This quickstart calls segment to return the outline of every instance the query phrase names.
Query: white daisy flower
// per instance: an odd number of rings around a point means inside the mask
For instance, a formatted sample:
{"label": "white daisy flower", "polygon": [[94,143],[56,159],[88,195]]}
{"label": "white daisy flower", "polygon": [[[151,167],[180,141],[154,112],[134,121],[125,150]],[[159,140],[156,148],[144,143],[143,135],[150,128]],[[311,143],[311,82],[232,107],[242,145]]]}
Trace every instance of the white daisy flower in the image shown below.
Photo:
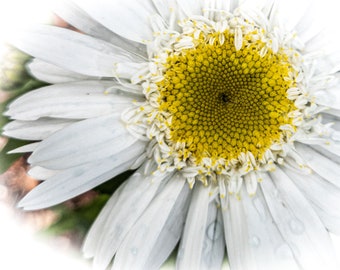
{"label": "white daisy flower", "polygon": [[[66,1],[56,13],[78,29],[81,33],[44,24],[18,34],[13,44],[36,58],[27,66],[34,77],[52,84],[24,95],[11,104],[5,114],[14,120],[4,128],[4,134],[10,137],[36,141],[12,152],[33,152],[29,159],[31,176],[44,181],[20,202],[20,206],[28,210],[50,207],[85,192],[127,170],[137,170],[112,196],[98,217],[88,235],[83,248],[85,255],[93,259],[96,269],[106,269],[113,260],[112,269],[158,269],[178,244],[177,269],[220,269],[226,250],[231,269],[338,269],[328,232],[340,233],[340,181],[340,95],[339,88],[340,52],[318,27],[308,1],[168,0],[96,0]],[[292,6],[300,12],[289,12]]]}

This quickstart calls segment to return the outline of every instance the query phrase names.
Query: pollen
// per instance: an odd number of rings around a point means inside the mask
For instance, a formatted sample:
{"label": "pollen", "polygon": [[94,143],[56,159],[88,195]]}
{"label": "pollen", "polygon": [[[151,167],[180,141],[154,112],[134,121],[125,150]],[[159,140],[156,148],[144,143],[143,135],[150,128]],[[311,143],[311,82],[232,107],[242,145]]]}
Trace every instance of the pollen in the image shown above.
{"label": "pollen", "polygon": [[184,161],[190,157],[198,165],[208,157],[213,165],[222,159],[228,163],[237,158],[243,153],[251,153],[255,160],[260,160],[270,146],[281,141],[284,135],[280,127],[292,123],[292,119],[287,115],[296,109],[294,102],[287,98],[287,90],[295,86],[295,81],[290,76],[294,71],[286,53],[281,49],[274,53],[270,48],[266,48],[266,54],[261,53],[266,45],[262,40],[253,40],[254,33],[249,33],[243,37],[243,42],[241,48],[236,48],[234,44],[234,34],[227,31],[218,35],[224,35],[223,43],[213,36],[200,36],[195,43],[195,47],[169,52],[164,68],[163,79],[157,83],[159,94],[158,102],[160,111],[169,116],[167,120],[167,125],[169,130],[168,143],[176,153],[184,153],[179,157]]}

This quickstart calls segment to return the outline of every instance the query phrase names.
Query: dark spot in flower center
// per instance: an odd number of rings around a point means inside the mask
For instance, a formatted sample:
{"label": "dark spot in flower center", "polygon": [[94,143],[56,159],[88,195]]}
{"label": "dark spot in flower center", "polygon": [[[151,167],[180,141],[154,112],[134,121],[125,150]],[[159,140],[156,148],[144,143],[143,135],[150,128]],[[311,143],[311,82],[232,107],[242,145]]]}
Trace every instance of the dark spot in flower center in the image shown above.
{"label": "dark spot in flower center", "polygon": [[223,92],[224,93],[220,93],[218,99],[219,97],[219,100],[226,104],[230,102],[230,98],[227,93]]}

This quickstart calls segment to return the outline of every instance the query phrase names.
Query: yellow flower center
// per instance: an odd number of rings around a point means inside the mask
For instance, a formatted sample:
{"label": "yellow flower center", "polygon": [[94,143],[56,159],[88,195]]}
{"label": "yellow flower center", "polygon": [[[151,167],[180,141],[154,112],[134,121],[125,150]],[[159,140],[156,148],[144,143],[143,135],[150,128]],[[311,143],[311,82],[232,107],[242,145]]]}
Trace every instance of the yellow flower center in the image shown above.
{"label": "yellow flower center", "polygon": [[[284,50],[280,49],[275,53],[262,41],[254,39],[254,33],[250,33],[244,36],[241,49],[237,50],[234,44],[234,34],[228,31],[221,34],[210,34],[206,37],[202,34],[194,41],[195,47],[169,53],[165,64],[164,79],[156,83],[160,94],[158,102],[160,111],[170,115],[168,127],[170,131],[169,143],[184,161],[190,157],[197,165],[205,158],[211,158],[212,164],[223,158],[227,163],[237,158],[243,153],[251,153],[258,161],[270,146],[281,141],[285,135],[280,127],[287,124],[292,125],[292,119],[287,115],[296,109],[293,102],[287,98],[287,90],[294,86],[295,82],[291,75],[294,71]],[[221,35],[224,35],[224,43],[219,42]],[[266,54],[260,52],[266,49]]]}

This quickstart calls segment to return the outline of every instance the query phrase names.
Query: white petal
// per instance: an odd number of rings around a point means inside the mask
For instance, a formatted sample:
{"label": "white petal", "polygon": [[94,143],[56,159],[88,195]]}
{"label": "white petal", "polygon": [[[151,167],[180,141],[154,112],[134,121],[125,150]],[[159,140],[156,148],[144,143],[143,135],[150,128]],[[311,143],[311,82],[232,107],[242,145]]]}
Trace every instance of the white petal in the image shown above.
{"label": "white petal", "polygon": [[225,246],[224,242],[223,229],[221,217],[221,213],[217,211],[216,203],[211,196],[209,187],[205,187],[201,183],[197,183],[194,188],[193,195],[188,213],[185,227],[178,253],[176,264],[177,269],[221,269],[223,259]]}
{"label": "white petal", "polygon": [[[135,76],[139,77],[138,73],[141,69],[142,70],[149,65],[146,63],[143,64],[139,63],[128,62],[124,63],[117,63],[115,66],[115,72],[116,76],[122,78],[126,78],[131,79],[132,83],[134,83],[133,78]],[[138,78],[138,83],[140,80],[140,78]]]}
{"label": "white petal", "polygon": [[204,242],[207,224],[206,224],[208,215],[210,187],[204,187],[202,183],[197,183],[194,187],[193,193],[186,221],[186,223],[181,241],[179,252],[180,252],[180,258],[177,259],[176,264],[176,269],[199,269],[202,257],[203,245]]}
{"label": "white petal", "polygon": [[19,139],[28,140],[42,140],[49,136],[55,132],[69,125],[74,123],[76,121],[61,119],[52,119],[45,118],[34,121],[13,121],[6,125],[3,129],[3,134],[10,137]]}
{"label": "white petal", "polygon": [[[105,206],[103,214],[100,214],[100,220],[93,225],[94,232],[90,231],[88,237],[91,239],[96,238],[96,242],[93,240],[84,243],[84,252],[94,257],[94,266],[98,269],[106,269],[123,240],[132,227],[148,206],[150,202],[154,197],[161,183],[166,181],[171,175],[152,176],[144,174],[144,167],[142,167],[131,177],[127,180],[126,186],[122,189],[121,194],[115,201],[115,205],[109,204]],[[95,228],[101,225],[101,230],[100,232]],[[106,207],[111,208],[110,212],[106,212]],[[103,215],[107,215],[105,219]]]}
{"label": "white petal", "polygon": [[37,59],[32,60],[27,66],[28,70],[31,75],[39,80],[44,81],[48,83],[53,84],[68,82],[74,81],[94,79],[96,77],[87,76],[67,70],[54,65],[44,61]]}
{"label": "white petal", "polygon": [[321,221],[309,203],[287,176],[278,167],[275,172],[271,173],[272,181],[268,174],[263,174],[263,182],[260,184],[266,201],[273,219],[282,235],[294,252],[294,256],[301,268],[306,269],[318,269],[322,268],[329,269],[339,269],[328,233]]}
{"label": "white petal", "polygon": [[114,77],[114,63],[139,62],[143,59],[133,56],[123,49],[112,45],[108,43],[74,31],[57,27],[44,25],[40,25],[30,29],[21,31],[16,33],[15,37],[10,42],[21,50],[37,58],[74,72],[90,76],[109,77]]}
{"label": "white petal", "polygon": [[203,9],[203,1],[199,0],[177,0],[178,4],[187,16],[198,15],[202,15]]}
{"label": "white petal", "polygon": [[97,38],[102,39],[116,46],[126,49],[126,50],[134,53],[134,54],[146,57],[146,47],[142,44],[133,42],[125,39],[119,36],[108,29],[102,25],[92,18],[85,12],[74,3],[71,1],[58,1],[58,5],[55,6],[54,11],[59,16],[82,32],[90,35]]}
{"label": "white petal", "polygon": [[[168,221],[170,217],[171,223],[178,218],[180,222],[184,222],[183,209],[189,196],[189,189],[185,179],[178,175],[170,180],[159,195],[153,200],[148,208],[135,224],[123,242],[116,255],[114,262],[113,269],[117,269],[121,270],[126,269],[146,269],[144,265],[156,265],[149,261],[150,255],[153,257],[154,247],[163,243],[157,243],[162,235],[163,229],[170,230]],[[158,265],[160,260],[164,261],[170,254],[168,245],[166,250],[162,248],[159,254]],[[176,245],[173,240],[170,240],[172,245]],[[174,235],[175,240],[180,235]],[[171,234],[167,236],[171,239]]]}
{"label": "white petal", "polygon": [[216,204],[214,201],[209,204],[207,224],[205,237],[203,246],[203,250],[201,262],[201,268],[209,270],[210,269],[221,269],[224,256],[225,252],[225,242],[224,233],[223,220],[220,208]]}
{"label": "white petal", "polygon": [[331,160],[332,160],[338,164],[340,164],[340,156],[339,156],[328,151],[328,150],[317,145],[312,145],[308,146],[311,147],[325,157]]}
{"label": "white petal", "polygon": [[182,234],[186,216],[190,197],[187,193],[188,189],[181,193],[175,205],[171,211],[165,224],[160,232],[156,242],[152,249],[148,258],[144,265],[144,269],[153,269],[158,270],[170,255],[176,246]]}
{"label": "white petal", "polygon": [[92,258],[95,254],[97,249],[100,247],[101,243],[99,240],[102,235],[107,235],[110,239],[111,235],[103,228],[108,221],[111,222],[111,220],[109,219],[111,211],[117,206],[117,202],[123,189],[126,185],[128,181],[124,181],[119,187],[113,194],[107,202],[103,208],[98,216],[97,216],[86,237],[82,249],[83,253],[86,258]]}
{"label": "white petal", "polygon": [[174,16],[174,12],[176,11],[177,7],[177,5],[176,0],[152,0],[152,1],[156,8],[158,12],[171,29],[173,23],[175,23],[175,21],[173,22],[171,21],[175,19]]}
{"label": "white petal", "polygon": [[335,116],[338,118],[340,118],[340,110],[332,109],[328,109],[324,111],[323,110],[323,114],[327,114]]}
{"label": "white petal", "polygon": [[94,161],[100,160],[116,154],[130,146],[138,140],[134,136],[130,135],[123,124],[120,120],[120,114],[116,115],[111,115],[98,118],[93,118],[78,122],[57,132],[40,143],[39,147],[35,150],[28,160],[32,164],[42,166],[49,169],[57,169],[55,170],[65,169]]}
{"label": "white petal", "polygon": [[315,102],[321,105],[335,109],[339,110],[340,108],[340,85],[338,85],[333,88],[328,89],[319,91],[314,94],[316,99],[315,98]]}
{"label": "white petal", "polygon": [[[315,5],[316,1],[308,1],[304,6],[305,10],[303,15],[299,21],[295,28],[298,34],[298,37],[305,43],[312,39],[314,37],[318,35],[323,29],[324,25],[320,24],[321,20],[317,20],[322,16],[317,9],[317,5]],[[318,14],[319,12],[319,16],[311,15],[314,14]]]}
{"label": "white petal", "polygon": [[327,212],[327,210],[320,208],[312,203],[314,209],[318,215],[329,232],[339,235],[340,235],[340,220],[339,216],[335,216],[331,215]]}
{"label": "white petal", "polygon": [[319,51],[321,47],[322,49],[319,56],[314,59],[315,63],[314,64],[315,72],[313,73],[320,75],[324,75],[328,76],[330,74],[337,73],[340,69],[340,52],[338,47],[333,48],[333,46],[336,46],[336,42],[332,42],[337,39],[333,37],[327,40],[322,34],[322,31],[320,34],[307,43],[306,48],[310,51],[312,55],[317,51]]}
{"label": "white petal", "polygon": [[[221,208],[228,221],[225,225],[225,228],[228,232],[227,241],[229,258],[231,266],[237,269],[255,269],[262,270],[269,269],[299,269],[295,261],[292,250],[282,237],[277,227],[272,218],[260,189],[254,196],[250,196],[244,186],[241,190],[240,201],[232,195],[229,199],[230,209]],[[244,253],[245,250],[249,253]]]}
{"label": "white petal", "polygon": [[340,143],[338,142],[333,141],[335,140],[328,140],[326,144],[320,144],[321,147],[330,152],[338,156],[340,156]]}
{"label": "white petal", "polygon": [[[337,12],[339,8],[337,1],[327,0],[325,1],[313,1],[315,6],[314,10],[311,10],[310,14],[306,14],[306,17],[312,17],[312,19],[308,19],[305,21],[312,23],[309,27],[311,32],[312,29],[320,29],[322,26],[320,33],[313,38],[308,41],[306,45],[306,50],[311,51],[320,51],[320,48],[326,55],[320,58],[322,63],[324,59],[326,64],[330,64],[330,66],[323,65],[322,64],[320,68],[318,62],[316,68],[325,74],[324,72],[328,72],[333,69],[333,73],[334,72],[338,71],[332,68],[334,63],[338,68],[340,67],[339,62],[339,49],[338,45],[336,41],[339,40],[340,36],[337,27],[339,23],[339,19]],[[336,53],[338,57],[327,56],[328,53]]]}
{"label": "white petal", "polygon": [[95,3],[91,0],[75,0],[78,6],[88,13],[92,17],[107,28],[125,38],[135,41],[143,43],[147,40],[153,40],[153,34],[149,20],[151,16],[157,13],[150,0],[143,1],[127,0],[123,1],[113,0],[97,0]]}
{"label": "white petal", "polygon": [[228,256],[231,269],[239,270],[248,269],[252,269],[256,270],[256,261],[254,255],[251,250],[249,243],[248,227],[244,210],[243,203],[237,200],[234,195],[228,194],[225,199],[221,199],[221,201],[226,243]]}
{"label": "white petal", "polygon": [[322,177],[338,187],[340,187],[340,179],[339,175],[340,169],[340,165],[325,157],[310,147],[307,146],[302,144],[296,144],[296,149],[298,153],[302,156],[307,163],[307,165]]}
{"label": "white petal", "polygon": [[315,174],[306,175],[298,174],[287,169],[283,169],[284,171],[301,191],[310,201],[313,207],[327,228],[329,230],[334,233],[340,234],[340,209],[336,206],[340,205],[340,189],[322,178]]}
{"label": "white petal", "polygon": [[239,5],[240,0],[216,0],[215,3],[217,4],[215,4],[218,8],[220,10],[224,10],[232,13]]}
{"label": "white petal", "polygon": [[29,175],[34,178],[38,180],[45,180],[55,175],[60,171],[50,170],[49,170],[45,168],[38,166],[33,166],[28,172]]}
{"label": "white petal", "polygon": [[38,141],[37,143],[33,143],[22,146],[8,152],[8,154],[22,153],[31,152],[32,152],[37,148],[40,143]]}
{"label": "white petal", "polygon": [[[48,86],[32,91],[14,101],[9,107],[5,114],[19,120],[35,120],[44,117],[49,117],[69,119],[85,119],[115,113],[119,113],[132,106],[132,103],[137,97],[128,97],[122,94],[105,93],[106,89],[116,86],[116,83],[109,81],[82,81],[80,82],[73,82]],[[122,85],[118,87],[124,88]]]}
{"label": "white petal", "polygon": [[[265,1],[248,1],[244,4],[242,5],[240,9],[240,13],[250,22],[254,21],[257,24],[264,28],[268,28],[269,21],[268,17],[272,6],[271,0],[268,4],[269,1],[263,0]],[[261,3],[264,2],[266,3]]]}
{"label": "white petal", "polygon": [[144,143],[138,143],[118,154],[101,161],[99,161],[71,168],[60,173],[48,179],[39,185],[25,196],[19,203],[18,207],[22,207],[26,210],[32,210],[46,208],[57,204],[74,197],[87,191],[121,173],[129,169],[139,155],[144,151],[145,147]]}
{"label": "white petal", "polygon": [[289,32],[295,31],[297,26],[304,18],[305,20],[306,16],[312,16],[309,14],[307,14],[308,9],[311,5],[311,1],[303,0],[297,1],[291,0],[287,0],[285,1],[277,1],[276,5],[275,6],[275,10],[273,10],[273,16],[277,18],[277,20],[280,25],[284,25],[285,29]]}
{"label": "white petal", "polygon": [[[265,15],[268,15],[269,11],[267,10],[263,11],[263,10],[267,8],[268,9],[272,8],[273,2],[274,0],[259,0],[255,1],[249,0],[245,0],[241,1],[228,1],[230,2],[234,2],[234,7],[236,2],[236,6],[238,4],[240,7],[241,13],[243,9],[244,10],[251,11],[251,8],[254,12],[258,13],[258,11],[262,11],[265,12],[264,16]],[[241,3],[237,3],[238,2],[239,2]]]}
{"label": "white petal", "polygon": [[332,128],[336,130],[340,130],[340,117],[326,113],[322,113],[321,116],[322,114],[322,123],[330,123],[332,124]]}
{"label": "white petal", "polygon": [[274,221],[266,204],[262,191],[260,189],[253,197],[249,195],[245,188],[241,190],[241,201],[244,205],[244,210],[247,222],[248,230],[248,243],[256,259],[257,269],[274,269],[278,267],[281,269],[300,269],[294,258],[294,251],[283,238]]}

